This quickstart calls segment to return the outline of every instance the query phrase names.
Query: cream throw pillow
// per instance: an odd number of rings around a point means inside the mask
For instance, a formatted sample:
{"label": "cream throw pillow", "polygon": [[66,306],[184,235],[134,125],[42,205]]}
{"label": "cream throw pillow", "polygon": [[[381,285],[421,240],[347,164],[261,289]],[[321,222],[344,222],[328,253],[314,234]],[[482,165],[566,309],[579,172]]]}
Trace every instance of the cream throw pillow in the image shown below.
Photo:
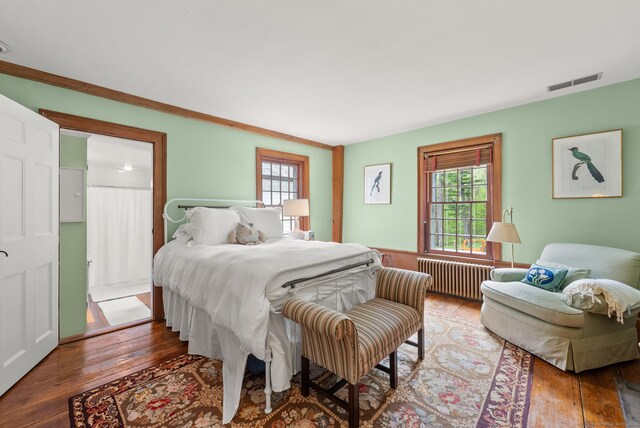
{"label": "cream throw pillow", "polygon": [[264,233],[266,239],[283,237],[283,228],[281,218],[281,213],[280,209],[274,208],[257,208],[238,206],[230,208],[239,214],[240,218],[243,223],[253,224],[254,227]]}
{"label": "cream throw pillow", "polygon": [[237,224],[241,221],[238,213],[230,209],[220,209],[212,208],[199,207],[189,210],[187,217],[190,223],[197,227],[200,233],[196,234],[192,237],[196,245],[214,245],[227,243],[229,233],[234,230]]}

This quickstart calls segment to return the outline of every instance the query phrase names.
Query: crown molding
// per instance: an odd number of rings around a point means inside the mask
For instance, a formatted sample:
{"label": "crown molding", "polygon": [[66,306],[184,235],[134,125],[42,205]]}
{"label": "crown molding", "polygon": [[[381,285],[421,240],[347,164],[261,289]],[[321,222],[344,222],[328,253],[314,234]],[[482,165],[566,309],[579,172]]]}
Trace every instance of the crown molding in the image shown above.
{"label": "crown molding", "polygon": [[229,127],[257,134],[333,151],[333,146],[326,144],[267,129],[215,116],[156,101],[119,91],[54,74],[28,67],[0,60],[0,73],[56,86],[128,104],[161,112]]}

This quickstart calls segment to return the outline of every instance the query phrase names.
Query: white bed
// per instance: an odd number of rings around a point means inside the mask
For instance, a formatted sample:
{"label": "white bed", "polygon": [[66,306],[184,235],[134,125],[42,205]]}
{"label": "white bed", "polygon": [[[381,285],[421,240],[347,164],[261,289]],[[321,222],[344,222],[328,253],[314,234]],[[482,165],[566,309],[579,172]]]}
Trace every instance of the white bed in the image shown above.
{"label": "white bed", "polygon": [[[315,301],[323,305],[342,311],[372,298],[375,292],[375,275],[381,264],[378,252],[358,244],[340,244],[327,242],[294,240],[286,238],[272,238],[259,245],[247,246],[226,244],[206,245],[193,245],[182,240],[171,241],[160,249],[154,260],[154,285],[162,287],[167,325],[180,332],[180,339],[189,341],[189,352],[223,360],[223,378],[224,390],[223,423],[230,422],[238,408],[244,371],[249,352],[266,363],[265,412],[271,412],[270,395],[272,390],[281,391],[290,388],[290,377],[299,370],[299,333],[297,327],[279,314],[282,303],[293,296]],[[314,278],[296,283],[293,287],[282,285],[302,278]]]}

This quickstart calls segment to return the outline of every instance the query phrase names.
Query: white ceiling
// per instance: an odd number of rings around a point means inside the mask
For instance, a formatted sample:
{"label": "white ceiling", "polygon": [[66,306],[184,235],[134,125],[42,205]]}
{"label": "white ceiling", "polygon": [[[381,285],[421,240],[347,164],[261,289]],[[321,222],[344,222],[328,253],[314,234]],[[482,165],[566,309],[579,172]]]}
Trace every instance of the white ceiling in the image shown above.
{"label": "white ceiling", "polygon": [[148,172],[152,170],[153,159],[153,144],[101,135],[95,134],[86,134],[68,130],[62,130],[61,133],[74,136],[87,136],[87,163],[89,167],[97,167],[113,169],[122,169],[126,165],[131,166],[133,171],[137,171]]}
{"label": "white ceiling", "polygon": [[[13,49],[1,59],[141,96],[147,98],[329,144],[352,143],[458,118],[640,77],[640,0],[484,0],[480,1],[448,0],[323,0],[218,1],[214,0],[114,0],[0,1],[0,38]],[[599,72],[604,72],[603,80],[548,94],[545,86]]]}

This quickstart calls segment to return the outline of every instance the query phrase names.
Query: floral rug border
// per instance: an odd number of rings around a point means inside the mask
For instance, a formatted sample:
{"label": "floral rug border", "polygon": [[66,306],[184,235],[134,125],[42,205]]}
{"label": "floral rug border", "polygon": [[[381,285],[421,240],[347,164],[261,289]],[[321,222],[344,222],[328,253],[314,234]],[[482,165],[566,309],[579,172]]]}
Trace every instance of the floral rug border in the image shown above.
{"label": "floral rug border", "polygon": [[[480,417],[478,421],[477,427],[509,426],[517,426],[526,427],[530,403],[530,398],[533,376],[533,355],[505,340],[502,353]],[[505,399],[514,401],[516,407],[510,412],[506,411],[501,404]]]}
{"label": "floral rug border", "polygon": [[[128,390],[134,386],[147,383],[151,381],[183,367],[196,362],[205,358],[205,357],[197,355],[183,354],[156,365],[151,366],[125,376],[103,385],[93,388],[82,393],[68,398],[71,427],[80,428],[84,428],[89,427],[84,423],[91,418],[88,409],[94,410],[96,414],[102,410],[108,411],[110,409],[103,404],[97,407],[88,406],[86,399],[89,396],[95,394],[98,390],[102,390],[102,394],[103,400],[108,400],[113,407],[117,409],[117,403],[115,403],[113,396]],[[120,426],[124,426],[120,412],[117,412],[117,416]]]}
{"label": "floral rug border", "polygon": [[[503,349],[479,419],[476,428],[503,426],[518,426],[522,428],[526,428],[530,404],[530,398],[533,378],[534,360],[533,354],[501,338],[485,327],[478,321],[463,318],[425,307],[426,314],[485,331],[494,337],[503,342]],[[516,406],[513,412],[506,411],[500,404],[500,398],[508,398],[513,397]],[[413,377],[418,368],[417,366],[412,372],[407,381]]]}
{"label": "floral rug border", "polygon": [[[530,403],[534,358],[530,353],[500,338],[503,343],[501,354],[493,378],[477,423],[477,427],[515,426],[526,427]],[[141,370],[69,398],[69,416],[72,427],[87,428],[91,417],[118,407],[113,397],[137,385],[147,383],[206,357],[184,354],[159,364]],[[425,308],[425,312],[432,316],[485,331],[497,338],[491,331],[485,329],[479,322],[443,313],[433,309]],[[297,388],[289,398],[292,402],[303,403],[310,402],[316,405],[337,421],[345,422],[313,395],[307,398],[302,397]],[[87,401],[87,397],[94,395],[99,391],[101,399],[93,406]],[[268,422],[277,412],[263,416],[260,421],[255,421],[260,425]],[[406,380],[412,379],[420,368],[416,366]],[[120,426],[124,426],[119,410],[116,416]],[[514,403],[506,408],[503,403]]]}

